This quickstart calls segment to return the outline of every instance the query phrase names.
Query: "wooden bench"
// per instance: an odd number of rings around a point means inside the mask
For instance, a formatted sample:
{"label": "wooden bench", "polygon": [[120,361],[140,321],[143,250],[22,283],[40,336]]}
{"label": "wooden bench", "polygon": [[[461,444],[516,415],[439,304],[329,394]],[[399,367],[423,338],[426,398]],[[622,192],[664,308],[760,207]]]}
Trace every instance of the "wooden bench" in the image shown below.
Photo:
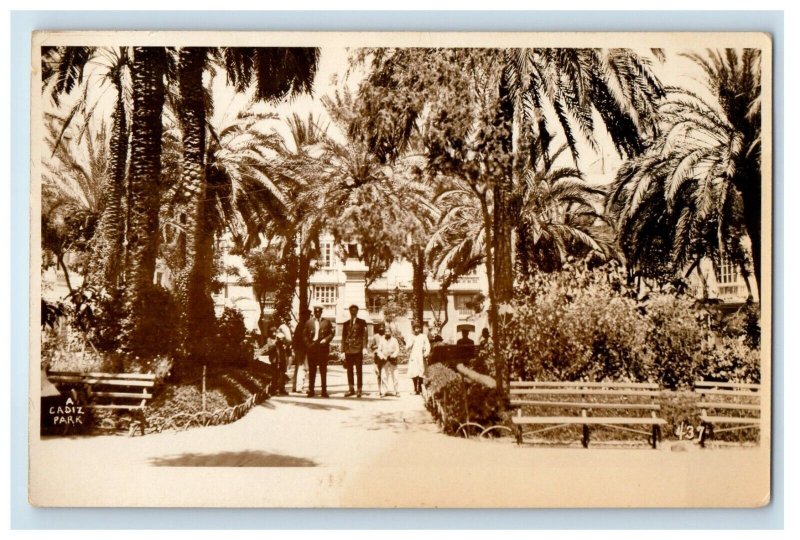
{"label": "wooden bench", "polygon": [[[761,390],[759,384],[734,383],[706,381],[698,381],[694,383],[695,392],[700,395],[697,406],[701,411],[700,417],[701,427],[699,440],[700,446],[704,448],[707,438],[713,438],[715,433],[725,432],[748,429],[759,429],[761,421]],[[721,425],[726,427],[717,428]]]}
{"label": "wooden bench", "polygon": [[[106,373],[92,372],[88,373],[74,372],[57,372],[49,371],[46,376],[59,390],[63,394],[69,394],[75,402],[89,409],[101,410],[124,411],[129,412],[136,420],[143,435],[146,425],[145,408],[148,400],[153,397],[152,391],[155,385],[155,374],[151,373],[140,374],[124,373]],[[133,435],[137,424],[132,422],[129,434]]]}
{"label": "wooden bench", "polygon": [[[653,383],[601,383],[579,382],[510,382],[510,405],[518,408],[516,416],[511,417],[516,429],[517,444],[523,443],[523,427],[527,425],[548,426],[527,432],[531,435],[567,426],[578,425],[583,426],[582,443],[585,448],[589,447],[590,426],[601,426],[650,436],[650,443],[654,449],[661,437],[661,426],[667,422],[657,416],[661,406],[654,401],[660,394],[658,385]],[[541,413],[534,415],[523,415],[523,407],[534,407]],[[602,412],[612,410],[619,411],[619,416],[610,416]],[[634,426],[649,426],[649,430],[638,429]]]}

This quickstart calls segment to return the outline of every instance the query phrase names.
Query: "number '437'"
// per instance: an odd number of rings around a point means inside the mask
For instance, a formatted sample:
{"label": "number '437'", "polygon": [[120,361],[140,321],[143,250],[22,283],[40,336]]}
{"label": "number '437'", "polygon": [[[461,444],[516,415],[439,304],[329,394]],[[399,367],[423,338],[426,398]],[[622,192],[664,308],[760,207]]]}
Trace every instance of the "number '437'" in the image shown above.
{"label": "number '437'", "polygon": [[685,422],[681,422],[675,429],[675,434],[679,440],[690,440],[696,437],[700,437],[705,430],[705,426],[700,426],[696,428],[692,425]]}

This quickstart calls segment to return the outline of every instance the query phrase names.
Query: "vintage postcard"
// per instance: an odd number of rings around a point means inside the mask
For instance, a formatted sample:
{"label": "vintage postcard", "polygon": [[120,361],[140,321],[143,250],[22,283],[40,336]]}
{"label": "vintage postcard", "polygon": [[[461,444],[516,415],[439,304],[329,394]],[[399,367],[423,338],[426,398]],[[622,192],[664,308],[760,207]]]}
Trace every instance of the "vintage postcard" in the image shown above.
{"label": "vintage postcard", "polygon": [[289,33],[247,32],[41,32],[32,35],[31,98],[31,282],[29,440],[29,501],[35,506],[238,507],[755,507],[770,503],[771,395],[772,41],[758,33]]}

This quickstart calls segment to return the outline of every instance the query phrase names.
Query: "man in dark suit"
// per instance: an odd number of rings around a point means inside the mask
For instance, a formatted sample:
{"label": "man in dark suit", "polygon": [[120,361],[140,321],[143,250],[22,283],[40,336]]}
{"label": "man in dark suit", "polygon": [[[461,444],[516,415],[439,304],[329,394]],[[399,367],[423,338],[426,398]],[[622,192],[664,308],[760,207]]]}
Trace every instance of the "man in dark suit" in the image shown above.
{"label": "man in dark suit", "polygon": [[[362,394],[362,376],[363,356],[366,349],[368,336],[366,321],[357,317],[359,309],[355,304],[349,307],[350,319],[343,324],[342,335],[342,346],[345,356],[345,366],[347,371],[347,375],[349,391],[345,394],[345,398],[355,395],[360,398]],[[357,392],[354,389],[354,367],[355,369]]]}
{"label": "man in dark suit", "polygon": [[321,383],[321,396],[327,399],[327,366],[330,343],[334,336],[334,328],[330,321],[322,319],[322,306],[315,306],[313,310],[313,317],[306,323],[304,331],[304,339],[309,366],[308,397],[314,397],[314,392],[317,369],[320,373]]}

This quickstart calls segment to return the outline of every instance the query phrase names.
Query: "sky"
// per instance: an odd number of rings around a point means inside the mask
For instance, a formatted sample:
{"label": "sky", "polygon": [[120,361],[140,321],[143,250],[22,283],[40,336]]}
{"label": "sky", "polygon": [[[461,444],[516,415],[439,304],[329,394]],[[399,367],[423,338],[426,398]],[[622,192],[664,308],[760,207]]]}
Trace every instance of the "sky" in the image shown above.
{"label": "sky", "polygon": [[[343,135],[330,120],[321,101],[322,97],[347,88],[355,92],[364,74],[362,69],[349,72],[348,50],[342,47],[322,47],[320,55],[320,60],[311,95],[300,95],[277,104],[258,104],[255,108],[263,112],[273,112],[279,119],[266,123],[261,129],[275,130],[288,141],[292,138],[286,121],[294,112],[304,120],[310,113],[329,126],[329,133],[333,137],[342,141]],[[711,96],[702,83],[702,72],[694,62],[679,55],[686,50],[665,50],[667,60],[663,63],[654,59],[648,50],[638,51],[641,55],[652,59],[653,70],[665,85],[687,88],[706,98]],[[610,182],[622,161],[605,133],[599,132],[597,136],[600,152],[596,152],[584,141],[579,140],[578,147],[581,157],[579,165],[591,183],[602,184]],[[227,85],[225,74],[220,72],[214,77],[207,73],[205,81],[212,84],[212,94],[214,98],[214,112],[211,119],[212,125],[220,125],[226,115],[234,115],[240,110],[248,106],[249,96],[238,95]],[[90,103],[96,104],[95,114],[97,118],[109,117],[114,105],[115,93],[112,86],[103,78],[108,60],[102,59],[87,66],[86,76],[92,83],[88,93]],[[60,109],[62,117],[75,100],[77,94],[63,99]],[[52,105],[45,110],[55,111]],[[598,117],[596,125],[601,125]]]}

